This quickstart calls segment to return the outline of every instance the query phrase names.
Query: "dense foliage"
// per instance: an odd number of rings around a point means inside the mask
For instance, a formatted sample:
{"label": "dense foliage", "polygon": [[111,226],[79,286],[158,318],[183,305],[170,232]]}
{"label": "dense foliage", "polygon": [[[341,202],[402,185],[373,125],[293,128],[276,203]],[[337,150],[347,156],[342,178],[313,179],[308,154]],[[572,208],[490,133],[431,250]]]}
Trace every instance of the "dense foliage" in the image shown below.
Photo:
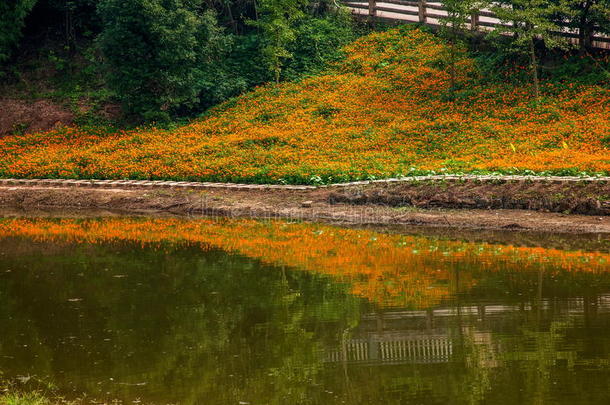
{"label": "dense foliage", "polygon": [[[404,27],[366,36],[343,49],[347,57],[332,71],[296,82],[263,87],[214,108],[202,119],[175,129],[140,129],[107,133],[103,131],[88,132],[73,128],[57,130],[51,133],[16,136],[0,140],[0,175],[8,177],[36,177],[168,179],[249,182],[314,183],[406,175],[428,170],[462,171],[497,170],[507,173],[529,170],[576,174],[580,171],[610,173],[610,92],[603,86],[547,80],[541,86],[542,103],[538,103],[527,84],[508,84],[481,81],[474,61],[461,47],[456,50],[455,88],[452,97],[447,97],[451,82],[446,55],[449,51],[446,42],[434,35]],[[516,70],[528,70],[523,65]]]}
{"label": "dense foliage", "polygon": [[98,7],[104,27],[98,41],[108,66],[108,83],[120,97],[129,111],[150,120],[168,120],[170,114],[180,108],[191,108],[199,102],[211,104],[227,96],[224,92],[232,92],[230,87],[217,85],[228,79],[222,65],[224,57],[230,46],[230,40],[217,25],[214,13],[210,10],[200,15],[191,2],[179,0],[168,1],[158,0],[103,0]]}
{"label": "dense foliage", "polygon": [[570,27],[577,30],[579,36],[581,51],[591,47],[592,43],[592,38],[596,32],[606,34],[610,33],[610,0],[553,0],[554,3],[560,5],[559,12],[554,15],[554,18],[565,23]]}
{"label": "dense foliage", "polygon": [[36,0],[12,0],[0,2],[0,62],[7,60],[16,43],[19,41],[25,18],[35,4]]}
{"label": "dense foliage", "polygon": [[[0,63],[10,67],[12,56],[53,45],[42,53],[62,72],[73,74],[67,81],[78,82],[71,87],[82,89],[102,76],[105,86],[123,106],[126,113],[137,121],[166,121],[172,118],[194,115],[248,89],[271,81],[294,80],[322,70],[327,64],[341,56],[340,48],[356,38],[355,23],[330,0],[233,0],[220,2],[200,0],[12,0],[0,3]],[[553,33],[567,24],[578,35],[581,55],[590,50],[594,33],[610,33],[610,0],[473,0],[463,1],[445,0],[444,5],[449,11],[448,18],[440,18],[450,43],[450,72],[455,73],[455,49],[473,11],[491,7],[498,15],[512,36],[495,35],[499,46],[493,49],[504,61],[513,59],[518,66],[520,55],[528,59],[529,80],[533,82],[533,93],[538,94],[545,56],[550,48],[568,46],[567,42],[557,40]],[[67,69],[76,54],[84,56],[89,66],[78,65]],[[20,43],[23,32],[27,37]],[[13,67],[14,76],[20,77]]]}
{"label": "dense foliage", "polygon": [[[25,21],[27,37],[16,54],[35,51],[47,55],[49,63],[64,73],[71,73],[70,82],[84,69],[104,77],[105,84],[123,106],[126,113],[137,121],[165,121],[176,117],[194,115],[251,87],[274,80],[295,79],[320,70],[327,62],[340,56],[340,47],[355,39],[354,24],[345,13],[323,2],[309,2],[305,0],[282,0],[211,2],[200,0],[85,0],[21,0],[0,4],[0,63],[7,60],[17,44]],[[70,69],[65,69],[72,61],[81,59],[86,56],[89,66],[78,65]],[[78,83],[87,88],[90,75]],[[18,80],[20,73],[13,68],[14,77]]]}

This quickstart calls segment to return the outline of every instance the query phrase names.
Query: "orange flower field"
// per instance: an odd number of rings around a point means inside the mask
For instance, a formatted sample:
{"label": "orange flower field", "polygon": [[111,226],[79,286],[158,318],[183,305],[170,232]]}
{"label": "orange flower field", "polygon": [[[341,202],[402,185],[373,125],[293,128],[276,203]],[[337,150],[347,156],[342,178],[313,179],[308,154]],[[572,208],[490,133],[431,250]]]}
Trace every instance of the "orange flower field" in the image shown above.
{"label": "orange flower field", "polygon": [[543,99],[536,104],[527,85],[481,85],[474,61],[461,52],[458,62],[457,91],[451,101],[449,95],[448,47],[441,39],[419,30],[400,28],[364,37],[346,48],[346,58],[326,74],[293,83],[262,87],[214,108],[203,117],[187,125],[171,130],[141,129],[109,133],[102,131],[64,128],[45,133],[0,138],[0,177],[17,177],[208,180],[213,181],[292,183],[334,182],[405,175],[433,170],[452,172],[497,171],[508,173],[528,171],[554,173],[610,173],[610,91],[606,87],[551,83],[542,83]]}
{"label": "orange flower field", "polygon": [[465,242],[381,233],[368,230],[343,229],[326,225],[275,221],[267,222],[251,220],[200,220],[107,218],[103,220],[0,219],[0,238],[13,237],[27,237],[35,240],[62,243],[99,243],[128,242],[169,248],[182,245],[194,245],[204,249],[216,248],[250,257],[271,265],[281,265],[329,276],[348,285],[352,293],[378,304],[418,308],[429,308],[456,291],[455,270],[461,268],[459,289],[475,286],[477,272],[543,272],[554,277],[567,272],[574,273],[603,274],[610,271],[610,254],[601,253]]}

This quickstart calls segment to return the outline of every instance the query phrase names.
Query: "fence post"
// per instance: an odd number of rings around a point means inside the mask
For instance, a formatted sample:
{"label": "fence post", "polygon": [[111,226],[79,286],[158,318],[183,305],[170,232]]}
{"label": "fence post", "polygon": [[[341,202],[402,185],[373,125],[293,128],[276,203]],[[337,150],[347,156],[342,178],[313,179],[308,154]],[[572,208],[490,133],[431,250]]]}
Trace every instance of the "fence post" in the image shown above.
{"label": "fence post", "polygon": [[478,10],[473,10],[472,14],[471,15],[471,30],[475,31],[478,30],[479,26],[479,15]]}
{"label": "fence post", "polygon": [[418,5],[419,21],[420,23],[425,24],[427,20],[426,15],[426,0],[418,0]]}
{"label": "fence post", "polygon": [[369,6],[368,8],[370,17],[375,17],[376,13],[376,0],[368,0],[368,4]]}

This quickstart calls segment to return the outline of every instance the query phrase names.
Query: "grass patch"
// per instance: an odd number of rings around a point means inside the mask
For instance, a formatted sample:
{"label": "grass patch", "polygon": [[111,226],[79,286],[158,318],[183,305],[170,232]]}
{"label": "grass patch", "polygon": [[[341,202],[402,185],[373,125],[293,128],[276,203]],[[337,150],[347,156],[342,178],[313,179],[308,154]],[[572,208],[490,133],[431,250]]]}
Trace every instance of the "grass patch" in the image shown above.
{"label": "grass patch", "polygon": [[52,404],[48,398],[44,397],[41,393],[35,392],[24,393],[14,392],[8,392],[10,393],[0,394],[0,404],[7,405],[50,405]]}

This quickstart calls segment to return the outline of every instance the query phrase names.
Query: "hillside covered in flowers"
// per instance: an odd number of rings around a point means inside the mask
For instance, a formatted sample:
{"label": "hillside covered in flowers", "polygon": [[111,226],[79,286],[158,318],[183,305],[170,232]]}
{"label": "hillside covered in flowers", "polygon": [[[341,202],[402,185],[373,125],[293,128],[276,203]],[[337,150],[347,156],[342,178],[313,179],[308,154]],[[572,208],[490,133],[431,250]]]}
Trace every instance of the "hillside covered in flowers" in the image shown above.
{"label": "hillside covered in flowers", "polygon": [[491,84],[480,79],[475,61],[464,51],[458,55],[456,85],[450,90],[449,47],[442,39],[420,30],[403,27],[366,36],[345,48],[345,58],[323,74],[287,84],[265,86],[220,105],[190,124],[172,129],[153,128],[111,132],[99,129],[61,128],[50,132],[0,138],[0,176],[7,177],[168,179],[265,183],[315,183],[398,176],[427,171],[459,172],[494,171],[509,173],[529,171],[559,174],[592,173],[610,173],[610,90],[602,86],[555,82],[542,83],[542,99],[536,102],[526,84]]}

